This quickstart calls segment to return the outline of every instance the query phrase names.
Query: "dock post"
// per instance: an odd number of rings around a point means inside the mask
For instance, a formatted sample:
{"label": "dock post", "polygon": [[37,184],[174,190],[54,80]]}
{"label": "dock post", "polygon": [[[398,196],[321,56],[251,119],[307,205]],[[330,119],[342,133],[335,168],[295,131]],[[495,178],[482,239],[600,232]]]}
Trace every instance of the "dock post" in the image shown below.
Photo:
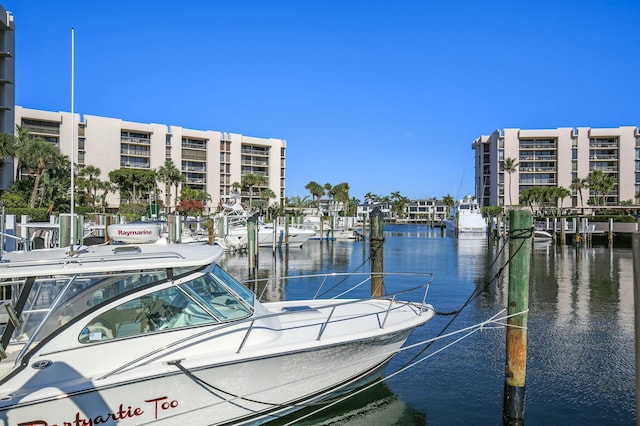
{"label": "dock post", "polygon": [[284,226],[285,226],[284,230],[285,234],[285,238],[284,243],[285,241],[285,247],[288,247],[289,243],[289,228],[290,216],[287,212],[285,215],[285,222]]}
{"label": "dock post", "polygon": [[256,248],[257,244],[257,217],[253,216],[247,219],[247,240],[248,260],[250,271],[256,267],[256,263],[257,252]]}
{"label": "dock post", "polygon": [[[635,231],[632,235],[632,251],[633,261],[634,283],[634,302],[635,324],[635,376],[636,390],[640,389],[640,307],[640,232]],[[636,413],[640,412],[640,392],[636,391]],[[636,416],[636,425],[640,426],[640,416]]]}
{"label": "dock post", "polygon": [[169,215],[167,219],[168,235],[168,243],[174,243],[176,242],[175,237],[175,215]]}
{"label": "dock post", "polygon": [[383,257],[384,235],[384,219],[382,211],[376,206],[370,215],[370,248],[371,270],[371,297],[381,297],[384,293],[384,288],[383,275],[379,274],[383,272]]}
{"label": "dock post", "polygon": [[208,244],[212,246],[214,245],[215,241],[215,222],[213,218],[209,218],[207,223],[208,239]]}
{"label": "dock post", "polygon": [[612,249],[613,247],[613,242],[614,236],[613,229],[614,225],[613,222],[613,218],[609,218],[608,237],[608,245],[609,249]]}
{"label": "dock post", "polygon": [[524,408],[527,346],[527,333],[529,282],[531,243],[531,238],[533,227],[532,215],[528,212],[513,210],[510,213],[510,224],[509,251],[511,258],[509,266],[508,305],[508,314],[506,334],[506,350],[503,416],[504,424],[515,425],[524,425]]}
{"label": "dock post", "polygon": [[566,218],[562,217],[564,218],[561,218],[560,223],[561,231],[560,229],[561,241],[561,245],[566,245]]}
{"label": "dock post", "polygon": [[278,230],[279,218],[276,216],[273,220],[272,242],[272,253],[275,255],[278,242],[279,235]]}

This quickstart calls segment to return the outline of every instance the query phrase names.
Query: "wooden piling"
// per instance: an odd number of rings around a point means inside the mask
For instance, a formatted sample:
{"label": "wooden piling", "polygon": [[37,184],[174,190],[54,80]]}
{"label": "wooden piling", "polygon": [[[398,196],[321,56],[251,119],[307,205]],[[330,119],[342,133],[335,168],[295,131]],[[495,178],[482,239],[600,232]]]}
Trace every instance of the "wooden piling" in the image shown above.
{"label": "wooden piling", "polygon": [[285,214],[285,222],[284,227],[285,237],[284,241],[285,243],[285,247],[288,247],[289,243],[289,228],[290,216],[287,212],[287,214]]}
{"label": "wooden piling", "polygon": [[371,270],[371,296],[376,297],[381,297],[384,293],[384,285],[382,271],[383,273],[383,257],[384,235],[384,219],[382,211],[377,207],[370,213],[370,248]]}
{"label": "wooden piling", "polygon": [[531,237],[533,230],[533,222],[531,214],[525,211],[511,210],[510,215],[509,251],[511,259],[509,265],[508,312],[506,335],[506,353],[503,415],[504,425],[524,424],[524,408],[527,344],[527,320],[531,243]]}
{"label": "wooden piling", "polygon": [[214,245],[215,241],[215,222],[213,218],[209,218],[207,223],[208,239],[208,244],[212,246]]}
{"label": "wooden piling", "polygon": [[273,219],[272,238],[272,253],[275,255],[278,242],[279,235],[278,234],[278,227],[279,219],[280,218],[276,217]]}
{"label": "wooden piling", "polygon": [[613,248],[614,233],[613,230],[614,226],[613,222],[613,218],[609,218],[609,221],[608,226],[609,224],[608,231],[608,248],[611,249]]}
{"label": "wooden piling", "polygon": [[257,244],[257,216],[253,216],[247,219],[247,241],[248,265],[251,270],[256,267],[257,261],[256,263],[257,252],[256,248]]}

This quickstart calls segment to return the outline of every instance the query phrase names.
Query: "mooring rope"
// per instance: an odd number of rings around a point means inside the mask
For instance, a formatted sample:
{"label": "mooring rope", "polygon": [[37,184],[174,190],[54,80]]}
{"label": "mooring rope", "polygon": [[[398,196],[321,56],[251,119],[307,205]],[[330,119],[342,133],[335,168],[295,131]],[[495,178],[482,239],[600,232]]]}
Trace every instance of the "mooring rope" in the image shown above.
{"label": "mooring rope", "polygon": [[288,423],[282,426],[289,426],[338,404],[352,397],[392,378],[445,350],[463,341],[477,332],[487,329],[486,325],[494,323],[501,324],[500,329],[504,328],[504,324],[498,323],[512,317],[525,314],[528,310],[498,318],[496,318],[507,310],[504,309],[487,320],[481,322],[477,324],[464,328],[448,334],[429,339],[400,348],[397,353],[423,345],[433,343],[434,341],[444,339],[462,333],[467,333],[462,336],[433,352],[421,358],[417,359],[413,358],[411,363],[406,363],[404,366],[390,374],[375,380],[371,383],[327,404],[320,406],[315,410]]}

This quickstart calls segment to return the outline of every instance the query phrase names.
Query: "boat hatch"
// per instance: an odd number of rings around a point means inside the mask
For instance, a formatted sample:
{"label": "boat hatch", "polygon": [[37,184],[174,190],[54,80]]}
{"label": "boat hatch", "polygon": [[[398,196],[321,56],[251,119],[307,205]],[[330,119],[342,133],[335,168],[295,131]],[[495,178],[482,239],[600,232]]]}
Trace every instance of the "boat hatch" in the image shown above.
{"label": "boat hatch", "polygon": [[289,306],[283,307],[282,311],[291,312],[311,311],[316,311],[316,309],[309,307],[311,306],[305,305],[299,305],[297,306]]}

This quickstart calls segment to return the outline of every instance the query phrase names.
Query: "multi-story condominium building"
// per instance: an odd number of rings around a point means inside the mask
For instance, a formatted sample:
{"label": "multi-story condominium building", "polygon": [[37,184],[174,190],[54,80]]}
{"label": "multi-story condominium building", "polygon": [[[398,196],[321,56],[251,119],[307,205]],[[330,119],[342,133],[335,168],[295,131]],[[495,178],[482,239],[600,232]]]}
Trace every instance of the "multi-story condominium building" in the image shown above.
{"label": "multi-story condominium building", "polygon": [[435,199],[419,199],[417,200],[412,200],[407,209],[408,217],[408,222],[424,222],[435,221],[440,222],[444,220],[448,214],[449,208],[442,202]]}
{"label": "multi-story condominium building", "polygon": [[[544,130],[498,129],[490,135],[477,138],[471,145],[475,153],[475,196],[483,206],[494,206],[517,205],[522,191],[538,186],[560,186],[570,190],[575,178],[585,179],[592,170],[599,170],[615,178],[615,188],[607,195],[606,205],[615,205],[625,201],[637,203],[640,192],[640,133],[637,126],[623,126],[616,128],[563,128]],[[585,188],[580,198],[578,190],[572,190],[571,201],[564,199],[564,207],[583,208],[593,195]],[[518,166],[510,173],[503,170],[504,160],[509,158],[514,159]]]}
{"label": "multi-story condominium building", "polygon": [[[15,82],[15,37],[13,16],[0,5],[0,133],[13,135],[14,131]],[[3,163],[0,172],[0,190],[6,190],[12,182],[13,178],[14,163],[13,158],[8,156],[3,159]]]}
{"label": "multi-story condominium building", "polygon": [[[208,130],[196,130],[161,124],[146,124],[99,116],[73,114],[66,112],[53,112],[29,109],[15,106],[15,125],[26,126],[31,134],[42,137],[58,147],[62,154],[70,156],[73,137],[75,153],[74,157],[79,168],[89,165],[97,167],[101,170],[100,179],[107,180],[109,172],[122,168],[149,170],[157,169],[170,159],[182,173],[184,186],[204,191],[212,197],[206,206],[213,211],[221,203],[230,203],[234,194],[233,184],[241,182],[242,176],[249,174],[263,175],[268,180],[266,185],[253,187],[250,194],[246,189],[242,194],[242,200],[248,204],[250,198],[254,206],[259,199],[261,190],[268,188],[278,197],[270,202],[284,203],[285,194],[286,141],[282,139],[250,137],[239,134]],[[110,207],[118,207],[120,203],[119,194],[110,194],[107,200]],[[164,191],[164,185],[159,185],[159,192]]]}

